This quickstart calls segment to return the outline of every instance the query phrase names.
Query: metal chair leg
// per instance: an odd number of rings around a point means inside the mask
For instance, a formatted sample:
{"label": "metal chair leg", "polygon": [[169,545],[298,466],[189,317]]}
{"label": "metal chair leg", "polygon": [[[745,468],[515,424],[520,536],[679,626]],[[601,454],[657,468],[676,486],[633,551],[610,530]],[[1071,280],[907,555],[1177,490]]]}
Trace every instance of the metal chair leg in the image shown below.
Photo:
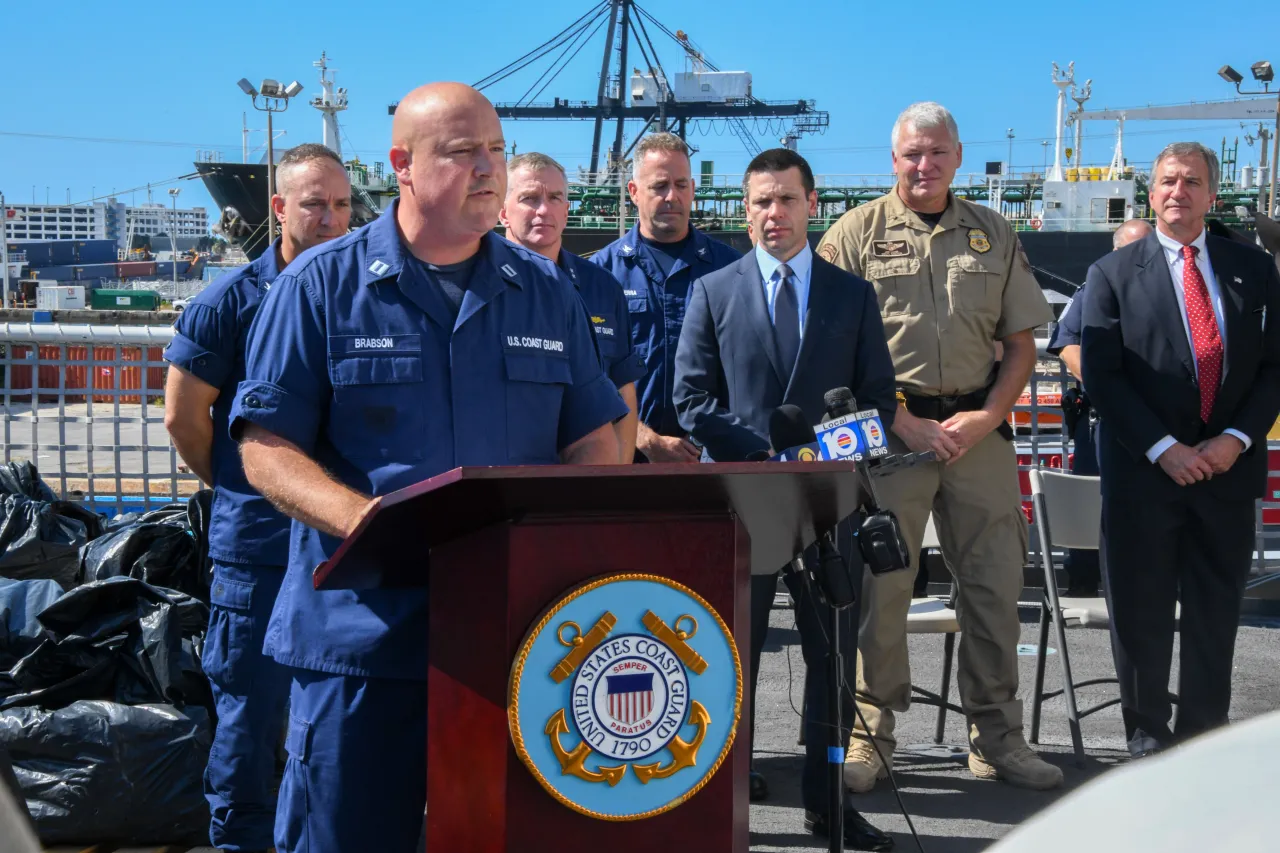
{"label": "metal chair leg", "polygon": [[946,715],[948,709],[946,703],[949,697],[950,682],[955,643],[955,633],[948,633],[945,638],[944,645],[944,663],[941,686],[939,694],[943,701],[939,703],[935,735],[935,744],[943,743]]}
{"label": "metal chair leg", "polygon": [[1042,603],[1039,626],[1039,634],[1033,696],[1030,742],[1034,744],[1039,744],[1039,733],[1043,695],[1044,670],[1046,661],[1049,618],[1049,611],[1047,602],[1042,598]]}
{"label": "metal chair leg", "polygon": [[1068,709],[1068,719],[1077,766],[1084,767],[1084,751],[1082,741],[1080,722],[1066,639],[1066,630],[1057,599],[1056,590],[1052,590],[1051,602],[1055,612],[1054,624],[1059,645],[1058,652],[1062,666],[1064,682],[1064,694]]}

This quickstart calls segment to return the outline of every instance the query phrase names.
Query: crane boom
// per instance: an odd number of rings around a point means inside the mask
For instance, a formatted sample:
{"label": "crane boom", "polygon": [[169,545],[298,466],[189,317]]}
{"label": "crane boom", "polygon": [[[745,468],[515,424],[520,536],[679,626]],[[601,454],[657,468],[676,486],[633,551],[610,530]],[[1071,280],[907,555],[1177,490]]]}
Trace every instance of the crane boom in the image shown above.
{"label": "crane boom", "polygon": [[1275,117],[1277,96],[1233,100],[1140,108],[1095,110],[1072,113],[1068,120],[1078,121],[1087,120],[1122,120],[1126,121],[1149,120],[1269,120]]}

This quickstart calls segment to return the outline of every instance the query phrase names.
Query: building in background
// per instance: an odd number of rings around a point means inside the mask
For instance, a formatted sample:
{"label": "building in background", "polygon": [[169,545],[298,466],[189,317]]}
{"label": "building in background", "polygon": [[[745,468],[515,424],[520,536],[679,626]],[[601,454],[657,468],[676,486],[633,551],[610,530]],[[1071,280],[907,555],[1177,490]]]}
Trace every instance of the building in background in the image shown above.
{"label": "building in background", "polygon": [[[175,209],[158,202],[129,206],[111,198],[106,201],[83,205],[34,204],[12,203],[5,205],[14,212],[8,223],[8,240],[13,241],[85,240],[114,240],[120,249],[124,249],[131,238],[168,236],[172,227],[179,249],[188,248],[201,238],[210,235],[206,208]],[[169,250],[163,242],[155,248]]]}

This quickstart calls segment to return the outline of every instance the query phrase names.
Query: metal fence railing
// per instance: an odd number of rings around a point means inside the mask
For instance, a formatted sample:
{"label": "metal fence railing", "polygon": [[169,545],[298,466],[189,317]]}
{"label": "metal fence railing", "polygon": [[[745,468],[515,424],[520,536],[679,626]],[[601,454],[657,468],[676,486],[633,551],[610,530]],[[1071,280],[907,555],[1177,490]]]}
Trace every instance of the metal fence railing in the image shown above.
{"label": "metal fence railing", "polygon": [[161,352],[173,333],[172,327],[0,323],[0,399],[3,403],[0,431],[4,462],[30,458],[48,484],[65,499],[85,502],[99,512],[138,511],[185,498],[200,488],[198,477],[185,471],[164,427],[163,394],[166,365]]}
{"label": "metal fence railing", "polygon": [[[108,514],[163,504],[188,497],[200,487],[199,479],[184,468],[164,426],[163,393],[166,367],[161,352],[174,333],[170,326],[109,326],[0,323],[0,377],[3,407],[0,428],[4,462],[28,458],[36,464],[45,480],[65,499],[82,501]],[[1056,357],[1047,356],[1040,341],[1040,358],[1028,390],[1012,412],[1024,504],[1030,521],[1030,487],[1027,473],[1033,466],[1068,469],[1074,446],[1064,431],[1059,400],[1072,381]],[[1266,547],[1280,536],[1280,483],[1259,503],[1254,585],[1280,577],[1280,546]],[[1038,539],[1033,528],[1029,543],[1033,565],[1040,560]],[[1280,456],[1280,442],[1270,442],[1268,450]]]}

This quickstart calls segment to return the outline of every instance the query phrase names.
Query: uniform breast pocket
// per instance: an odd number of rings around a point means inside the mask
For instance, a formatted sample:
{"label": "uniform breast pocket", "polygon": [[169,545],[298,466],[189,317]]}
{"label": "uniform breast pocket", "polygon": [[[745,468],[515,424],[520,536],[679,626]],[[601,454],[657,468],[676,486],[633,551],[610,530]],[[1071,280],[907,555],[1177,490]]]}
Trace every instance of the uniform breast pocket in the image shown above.
{"label": "uniform breast pocket", "polygon": [[508,354],[504,356],[507,380],[506,391],[506,426],[509,461],[514,464],[549,464],[559,461],[557,443],[561,406],[566,389],[572,382],[571,368],[566,358],[545,354]]}
{"label": "uniform breast pocket", "polygon": [[632,344],[637,348],[642,358],[647,356],[648,350],[648,339],[651,322],[648,316],[648,302],[646,297],[628,297],[627,302],[631,325],[630,332]]}
{"label": "uniform breast pocket", "polygon": [[608,362],[612,362],[624,354],[629,343],[628,335],[630,330],[618,328],[616,315],[612,313],[591,314],[591,320],[596,342],[602,357]]}
{"label": "uniform breast pocket", "polygon": [[424,375],[421,352],[397,352],[369,355],[349,355],[332,358],[329,367],[334,396],[328,427],[331,440],[337,450],[346,457],[411,462],[423,459],[426,435]]}
{"label": "uniform breast pocket", "polygon": [[882,315],[918,313],[924,309],[919,302],[922,298],[920,276],[921,261],[918,257],[882,260],[876,259],[866,260],[864,264],[865,277],[874,284]]}
{"label": "uniform breast pocket", "polygon": [[998,271],[972,255],[964,254],[951,257],[947,260],[948,284],[953,310],[997,314],[1000,306],[1000,278]]}

